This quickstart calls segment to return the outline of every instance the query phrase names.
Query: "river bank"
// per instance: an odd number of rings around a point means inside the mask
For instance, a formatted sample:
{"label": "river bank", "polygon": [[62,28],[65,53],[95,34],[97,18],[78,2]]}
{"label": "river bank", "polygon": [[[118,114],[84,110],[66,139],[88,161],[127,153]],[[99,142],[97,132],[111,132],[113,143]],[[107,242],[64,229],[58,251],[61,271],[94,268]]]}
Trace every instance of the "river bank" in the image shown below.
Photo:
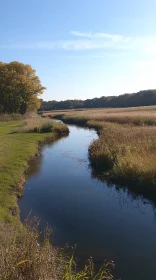
{"label": "river bank", "polygon": [[122,186],[127,186],[137,194],[141,194],[155,201],[156,197],[156,165],[155,161],[156,151],[156,131],[154,111],[150,107],[145,109],[142,107],[137,109],[133,108],[121,109],[121,113],[118,109],[108,109],[108,111],[100,109],[86,110],[64,111],[61,113],[60,111],[42,114],[44,116],[48,116],[61,119],[64,123],[70,124],[74,124],[96,129],[100,138],[90,145],[89,150],[89,155],[93,173],[98,174],[102,180],[108,180],[113,183],[116,183]]}
{"label": "river bank", "polygon": [[114,261],[115,265],[115,269],[112,273],[116,279],[136,280],[141,279],[155,279],[155,266],[154,262],[156,247],[155,236],[156,232],[155,213],[155,204],[141,196],[136,195],[127,188],[120,188],[116,185],[101,181],[92,172],[88,155],[88,148],[91,142],[99,138],[94,130],[73,125],[69,125],[70,132],[69,136],[51,144],[45,144],[41,150],[40,156],[35,159],[28,169],[28,177],[24,189],[24,193],[19,202],[21,217],[22,222],[29,213],[38,217],[40,221],[40,231],[48,224],[53,229],[52,240],[52,245],[63,247],[67,244],[74,247],[76,243],[75,256],[78,267],[82,267],[90,255],[98,269],[105,259]]}
{"label": "river bank", "polygon": [[[9,122],[1,122],[0,125],[0,182],[0,220],[7,222],[18,222],[19,218],[19,212],[17,202],[17,198],[22,195],[23,187],[25,180],[25,173],[28,167],[30,161],[39,154],[39,150],[42,144],[48,140],[48,139],[52,142],[57,140],[61,135],[61,133],[55,130],[51,133],[27,132],[23,131],[20,132],[15,130],[21,129],[23,121],[13,121]],[[66,136],[69,132],[67,126],[66,128]],[[65,134],[65,130],[62,133],[63,137]]]}
{"label": "river bank", "polygon": [[112,262],[103,265],[100,271],[95,272],[93,262],[91,257],[87,262],[84,268],[80,270],[76,269],[74,258],[74,249],[68,256],[64,250],[59,247],[53,247],[50,241],[51,229],[46,227],[42,229],[42,243],[40,239],[41,231],[39,227],[39,219],[30,219],[26,216],[22,226],[19,219],[19,209],[17,204],[17,200],[22,194],[28,167],[34,164],[35,158],[39,158],[39,152],[45,144],[57,143],[57,140],[62,139],[69,134],[69,129],[65,125],[50,121],[38,119],[6,122],[0,123],[0,174],[0,225],[0,279],[14,280],[18,279],[25,280],[30,279],[35,280],[42,279],[66,280],[89,279],[103,279],[104,276],[108,280],[112,279],[111,272]]}

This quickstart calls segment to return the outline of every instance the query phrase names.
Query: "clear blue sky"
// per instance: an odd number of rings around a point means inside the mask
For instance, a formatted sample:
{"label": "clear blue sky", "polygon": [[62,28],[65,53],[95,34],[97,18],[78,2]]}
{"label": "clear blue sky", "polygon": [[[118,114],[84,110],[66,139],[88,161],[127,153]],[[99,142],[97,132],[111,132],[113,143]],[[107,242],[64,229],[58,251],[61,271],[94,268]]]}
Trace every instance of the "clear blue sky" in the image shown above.
{"label": "clear blue sky", "polygon": [[0,60],[4,62],[9,62],[14,60],[29,64],[36,69],[41,81],[48,89],[41,98],[46,100],[83,99],[102,96],[103,95],[116,95],[124,93],[133,92],[143,89],[156,88],[156,0],[13,0],[1,0],[0,7]]}

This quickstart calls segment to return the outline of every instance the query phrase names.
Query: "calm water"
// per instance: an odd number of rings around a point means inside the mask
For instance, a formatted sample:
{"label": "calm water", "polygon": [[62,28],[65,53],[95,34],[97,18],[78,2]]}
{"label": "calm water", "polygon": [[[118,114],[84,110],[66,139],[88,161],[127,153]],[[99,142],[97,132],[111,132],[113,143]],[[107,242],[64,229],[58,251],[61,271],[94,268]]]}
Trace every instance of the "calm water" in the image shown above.
{"label": "calm water", "polygon": [[116,267],[115,276],[124,280],[156,280],[156,209],[149,201],[142,198],[135,198],[123,189],[118,189],[114,186],[110,186],[92,177],[88,159],[88,146],[92,140],[97,138],[96,131],[70,126],[70,136],[62,139],[55,143],[46,145],[41,149],[41,156],[36,159],[31,165],[28,172],[28,179],[25,185],[24,195],[19,202],[22,221],[30,213],[39,217],[41,221],[41,226],[48,224],[55,230],[53,238],[53,243],[62,246],[68,243],[71,245],[77,244],[77,259],[82,260],[87,259],[90,255],[98,265],[106,258],[114,260]]}

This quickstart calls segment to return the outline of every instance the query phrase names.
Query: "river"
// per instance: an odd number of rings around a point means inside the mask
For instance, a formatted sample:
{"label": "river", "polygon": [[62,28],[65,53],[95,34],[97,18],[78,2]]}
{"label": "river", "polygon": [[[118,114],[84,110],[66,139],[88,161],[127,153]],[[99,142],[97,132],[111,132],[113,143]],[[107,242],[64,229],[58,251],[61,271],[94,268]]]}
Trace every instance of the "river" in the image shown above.
{"label": "river", "polygon": [[91,255],[97,265],[102,264],[105,258],[115,261],[115,269],[114,274],[117,279],[128,280],[156,280],[156,209],[153,203],[140,196],[136,196],[127,191],[127,188],[119,188],[114,185],[109,185],[105,182],[101,182],[98,178],[92,176],[91,168],[89,167],[88,152],[88,147],[91,142],[98,137],[96,131],[69,125],[70,133],[68,137],[61,139],[54,143],[44,145],[41,150],[41,155],[32,162],[28,170],[28,178],[26,182],[23,196],[19,201],[20,212],[22,221],[26,218],[31,210],[31,215],[39,217],[41,228],[47,223],[54,230],[53,237],[53,244],[63,246],[68,243],[71,246],[77,243],[76,256],[78,262],[87,260]]}

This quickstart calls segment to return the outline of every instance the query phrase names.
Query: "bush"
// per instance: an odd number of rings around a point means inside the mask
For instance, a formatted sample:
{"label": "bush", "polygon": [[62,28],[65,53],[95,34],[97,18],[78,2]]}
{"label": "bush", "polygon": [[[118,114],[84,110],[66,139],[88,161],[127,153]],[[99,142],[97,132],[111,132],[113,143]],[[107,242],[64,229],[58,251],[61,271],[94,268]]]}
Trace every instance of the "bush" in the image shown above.
{"label": "bush", "polygon": [[42,124],[39,130],[39,132],[43,133],[47,133],[52,132],[54,128],[52,122],[46,122]]}

